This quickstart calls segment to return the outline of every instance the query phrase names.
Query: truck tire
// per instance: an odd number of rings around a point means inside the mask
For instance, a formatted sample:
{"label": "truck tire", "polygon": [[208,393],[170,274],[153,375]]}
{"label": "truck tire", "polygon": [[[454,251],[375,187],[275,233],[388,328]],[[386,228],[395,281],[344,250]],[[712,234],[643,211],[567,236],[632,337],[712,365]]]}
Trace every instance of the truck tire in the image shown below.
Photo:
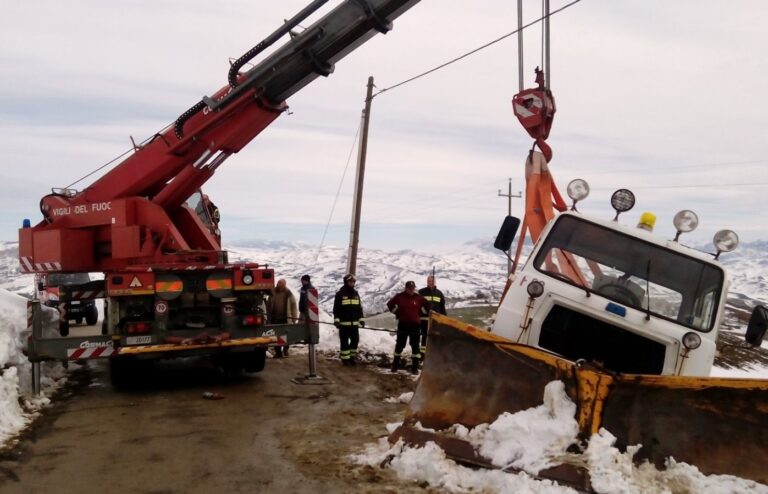
{"label": "truck tire", "polygon": [[86,309],[86,314],[85,316],[86,324],[90,326],[95,325],[98,321],[98,310],[95,304]]}
{"label": "truck tire", "polygon": [[123,357],[114,357],[109,359],[110,382],[115,389],[128,389],[132,387],[136,381],[136,362],[133,358]]}
{"label": "truck tire", "polygon": [[265,366],[266,358],[266,349],[256,349],[253,351],[243,355],[244,359],[244,368],[245,372],[252,373],[262,372]]}

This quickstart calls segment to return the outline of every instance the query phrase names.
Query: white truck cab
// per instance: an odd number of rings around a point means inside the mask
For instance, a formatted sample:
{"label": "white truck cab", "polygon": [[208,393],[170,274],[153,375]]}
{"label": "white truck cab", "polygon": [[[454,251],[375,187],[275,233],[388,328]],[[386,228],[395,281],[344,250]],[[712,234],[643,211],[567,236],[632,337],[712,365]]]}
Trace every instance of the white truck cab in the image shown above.
{"label": "white truck cab", "polygon": [[723,319],[728,286],[726,271],[714,256],[682,246],[676,241],[662,239],[643,229],[622,225],[615,221],[605,221],[588,218],[576,211],[560,213],[546,226],[521,270],[510,276],[511,283],[498,309],[492,332],[520,343],[545,349],[575,361],[582,359],[621,373],[665,375],[708,376],[714,361],[719,325]]}

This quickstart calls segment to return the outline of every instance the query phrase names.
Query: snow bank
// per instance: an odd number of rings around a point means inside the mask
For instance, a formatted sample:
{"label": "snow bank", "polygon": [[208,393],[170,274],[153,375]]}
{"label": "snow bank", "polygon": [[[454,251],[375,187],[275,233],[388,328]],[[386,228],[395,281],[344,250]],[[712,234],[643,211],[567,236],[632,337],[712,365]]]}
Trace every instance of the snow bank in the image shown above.
{"label": "snow bank", "polygon": [[374,445],[368,446],[363,453],[352,457],[352,461],[358,464],[376,467],[384,465],[396,472],[400,478],[417,483],[427,483],[436,490],[454,493],[475,492],[488,492],[510,494],[540,493],[551,494],[576,493],[575,490],[557,485],[553,482],[536,480],[524,473],[516,475],[506,473],[499,470],[477,470],[464,467],[447,458],[443,450],[431,441],[422,448],[412,448],[399,441],[394,445],[390,446],[386,439],[382,438]]}
{"label": "snow bank", "polygon": [[[387,354],[391,355],[394,351],[395,341],[394,334],[380,331],[368,330],[361,328],[359,332],[360,336],[358,351],[361,359],[366,360],[370,357],[383,354]],[[333,317],[329,314],[321,309],[319,314],[320,320],[320,340],[317,346],[317,350],[333,354],[338,354],[340,346],[338,331],[333,324]]]}
{"label": "snow bank", "polygon": [[[694,466],[668,459],[665,470],[660,471],[647,461],[636,466],[632,459],[641,446],[633,446],[623,453],[614,447],[616,438],[604,429],[591,437],[583,454],[566,453],[566,448],[577,440],[578,426],[575,420],[576,406],[567,396],[562,382],[551,382],[545,389],[544,403],[540,406],[512,414],[506,413],[490,424],[483,424],[471,430],[455,424],[450,431],[455,435],[472,443],[480,454],[501,468],[510,466],[525,471],[517,474],[496,470],[476,470],[463,467],[446,457],[444,451],[431,441],[422,448],[409,447],[401,441],[392,446],[384,439],[373,445],[369,445],[364,452],[350,457],[354,463],[391,469],[401,478],[418,483],[427,483],[435,489],[454,493],[475,492],[518,493],[560,493],[577,491],[549,481],[540,481],[530,477],[543,469],[559,463],[568,463],[588,468],[594,492],[605,494],[684,494],[704,492],[711,494],[768,494],[768,486],[728,475],[704,475]],[[390,424],[386,427],[390,433],[401,424]]]}
{"label": "snow bank", "polygon": [[[31,391],[31,364],[23,353],[23,345],[28,335],[27,322],[26,298],[11,293],[4,289],[0,289],[0,445],[5,443],[27,425],[40,409],[50,403],[47,396],[65,381],[65,373],[60,363],[41,365],[41,383],[44,392],[39,396],[32,396]],[[44,310],[44,317],[49,321],[55,318],[55,311]]]}
{"label": "snow bank", "polygon": [[544,393],[544,403],[540,406],[512,414],[507,412],[502,414],[491,424],[482,424],[467,433],[466,438],[483,457],[490,459],[493,464],[502,468],[511,467],[535,474],[544,469],[554,466],[552,459],[565,454],[568,446],[575,442],[578,431],[578,424],[575,419],[576,406],[566,394],[563,382],[555,381],[546,385]]}
{"label": "snow bank", "polygon": [[605,429],[601,429],[598,434],[593,435],[584,454],[588,464],[593,488],[596,492],[607,494],[683,493],[732,494],[768,494],[768,486],[729,475],[704,475],[694,466],[684,463],[679,463],[671,458],[667,460],[665,470],[660,471],[647,461],[637,466],[633,462],[634,454],[640,449],[639,445],[630,447],[624,454],[614,447],[616,438]]}

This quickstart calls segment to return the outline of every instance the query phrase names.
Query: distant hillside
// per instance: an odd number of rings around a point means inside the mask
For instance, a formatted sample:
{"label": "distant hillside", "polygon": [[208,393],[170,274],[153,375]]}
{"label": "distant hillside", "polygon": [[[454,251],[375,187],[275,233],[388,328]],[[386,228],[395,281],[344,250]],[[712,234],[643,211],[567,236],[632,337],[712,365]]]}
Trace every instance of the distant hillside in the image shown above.
{"label": "distant hillside", "polygon": [[[450,305],[472,305],[476,303],[495,303],[500,297],[506,278],[507,261],[502,252],[492,249],[492,239],[473,240],[454,250],[430,253],[410,250],[388,251],[373,249],[360,249],[358,261],[358,289],[363,297],[366,313],[383,312],[387,300],[403,287],[405,281],[412,280],[420,287],[425,285],[426,276],[434,270],[439,288],[444,291]],[[278,278],[285,278],[291,288],[298,290],[301,275],[309,274],[320,293],[323,308],[331,310],[333,295],[341,285],[341,280],[346,270],[347,248],[331,246],[323,247],[318,254],[317,247],[295,242],[255,241],[230,247],[230,261],[246,260],[274,267]],[[768,241],[745,243],[732,253],[721,255],[721,261],[729,270],[731,281],[729,303],[736,319],[743,320],[756,303],[768,304]],[[32,293],[32,276],[19,273],[17,242],[0,242],[0,287],[16,292],[28,294]]]}

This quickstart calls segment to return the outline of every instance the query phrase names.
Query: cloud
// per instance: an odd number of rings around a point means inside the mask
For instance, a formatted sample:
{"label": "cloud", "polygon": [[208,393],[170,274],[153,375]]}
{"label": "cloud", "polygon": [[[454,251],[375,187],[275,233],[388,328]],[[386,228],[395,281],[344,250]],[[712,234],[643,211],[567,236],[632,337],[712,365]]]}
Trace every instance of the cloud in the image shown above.
{"label": "cloud", "polygon": [[[558,107],[550,140],[554,150],[553,173],[561,190],[571,178],[581,177],[592,183],[593,195],[581,208],[604,217],[611,214],[607,201],[612,189],[636,186],[637,210],[654,210],[664,222],[682,208],[694,209],[701,216],[700,236],[710,238],[718,228],[733,227],[746,238],[768,238],[768,223],[758,207],[767,191],[766,153],[768,62],[760,47],[768,45],[768,8],[760,1],[746,1],[727,5],[713,0],[660,1],[581,2],[552,18],[552,83]],[[271,2],[232,1],[219,6],[200,1],[134,1],[130,7],[109,3],[40,1],[11,3],[0,22],[7,42],[0,46],[0,141],[4,154],[4,212],[36,211],[39,198],[52,186],[65,186],[130,148],[129,135],[141,142],[199,100],[225,84],[229,58],[242,54],[306,4],[306,0]],[[331,77],[318,79],[288,101],[292,109],[219,170],[205,188],[226,215],[244,220],[223,233],[241,239],[251,233],[245,220],[287,226],[269,233],[296,241],[316,234],[307,224],[322,228],[327,221],[358,128],[368,75],[374,75],[378,90],[392,86],[513,30],[517,25],[514,1],[422,1],[396,21],[393,31],[368,42],[339,63]],[[364,225],[422,225],[435,236],[451,241],[464,230],[432,229],[429,225],[480,225],[494,235],[507,204],[497,193],[512,176],[514,192],[524,189],[522,164],[531,142],[512,115],[510,101],[517,88],[517,50],[514,36],[445,69],[374,98],[363,210]],[[356,154],[354,150],[332,224],[349,222]],[[525,81],[532,85],[532,68],[541,62],[539,30],[525,32]],[[540,15],[540,2],[525,1],[526,21]],[[0,222],[0,238],[15,238],[14,221]],[[512,210],[520,214],[522,202],[516,200]],[[700,189],[679,187],[695,184],[708,185]]]}

